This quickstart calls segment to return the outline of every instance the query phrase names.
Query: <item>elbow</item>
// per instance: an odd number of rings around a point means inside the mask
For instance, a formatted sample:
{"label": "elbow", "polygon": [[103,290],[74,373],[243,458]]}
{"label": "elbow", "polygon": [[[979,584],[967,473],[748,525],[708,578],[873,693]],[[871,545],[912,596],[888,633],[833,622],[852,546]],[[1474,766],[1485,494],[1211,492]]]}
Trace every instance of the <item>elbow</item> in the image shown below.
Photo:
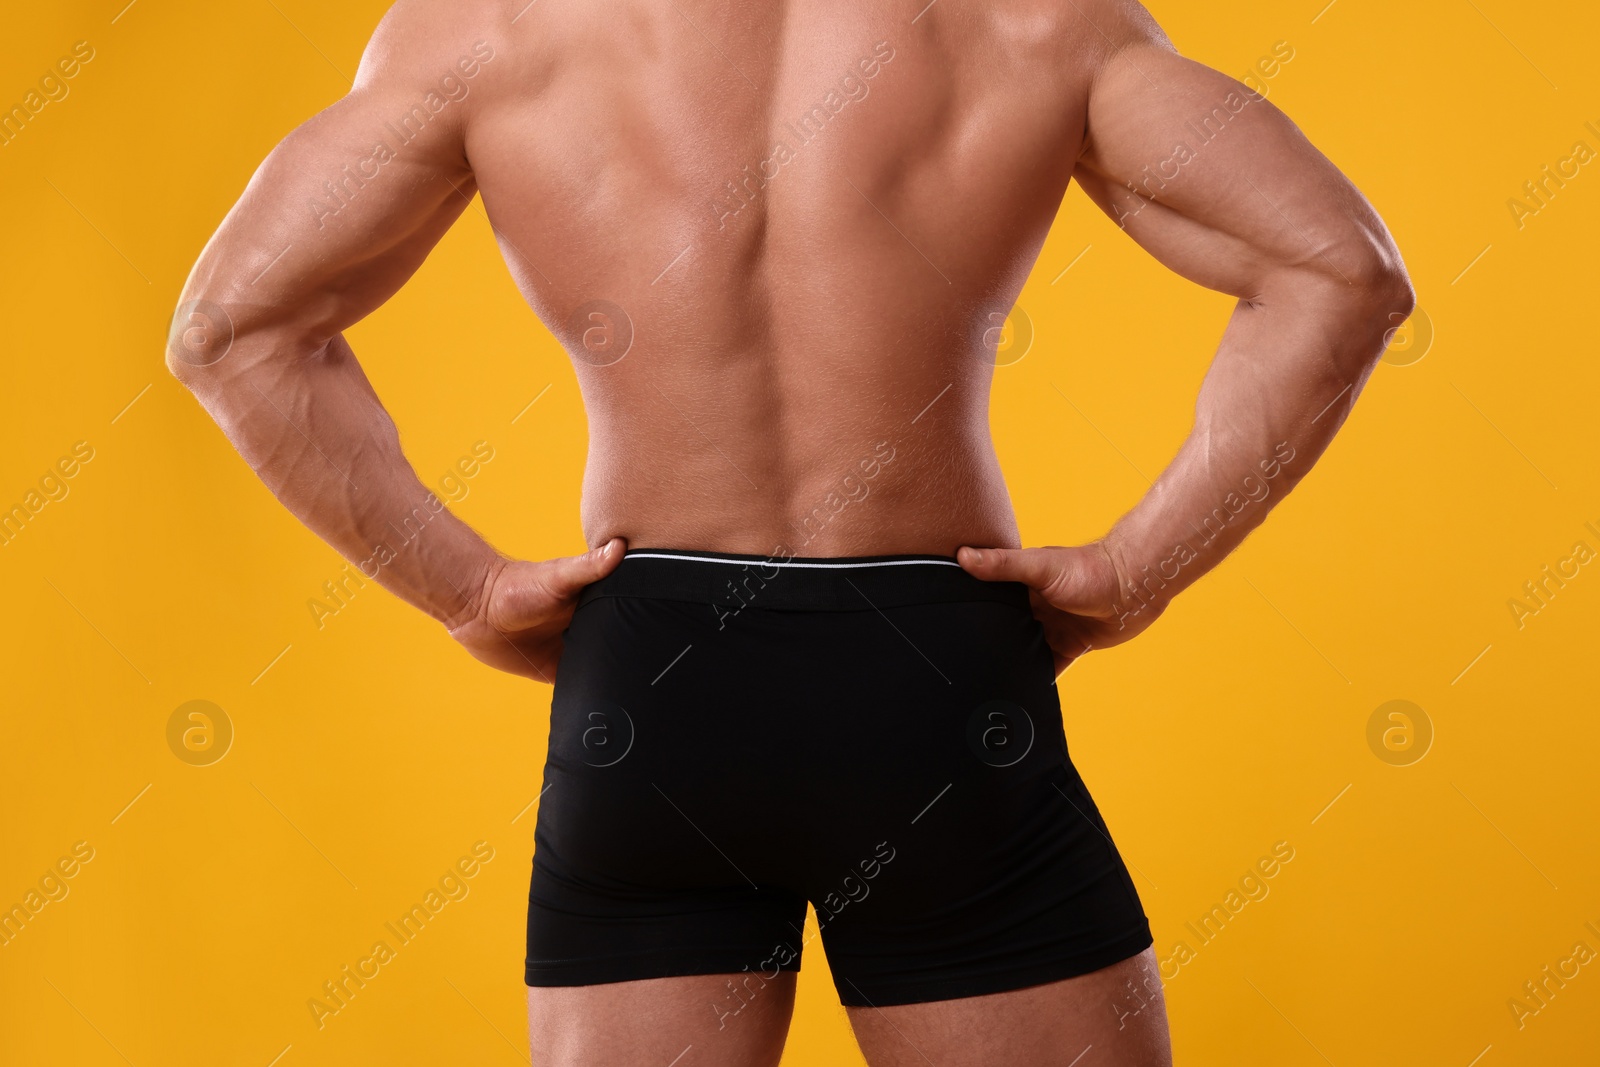
{"label": "elbow", "polygon": [[1357,364],[1369,368],[1377,363],[1388,349],[1402,326],[1408,321],[1416,307],[1416,292],[1397,251],[1391,248],[1390,253],[1370,264],[1354,281],[1360,293],[1350,315],[1354,338],[1367,338],[1366,343],[1357,342],[1354,353]]}
{"label": "elbow", "polygon": [[170,337],[169,337],[164,360],[166,369],[171,376],[187,387],[191,385],[192,378],[190,377],[193,367],[178,354],[174,352]]}
{"label": "elbow", "polygon": [[1397,258],[1373,265],[1351,279],[1353,292],[1346,295],[1337,308],[1331,324],[1339,340],[1334,343],[1332,353],[1335,363],[1345,375],[1360,375],[1371,371],[1383,357],[1416,307],[1415,293],[1407,273]]}
{"label": "elbow", "polygon": [[207,299],[186,299],[175,308],[166,340],[165,364],[169,373],[190,389],[207,377],[205,372],[224,358],[233,347],[236,331],[235,322],[225,307]]}
{"label": "elbow", "polygon": [[1348,241],[1336,248],[1327,250],[1313,269],[1320,277],[1311,284],[1323,314],[1349,344],[1353,359],[1378,359],[1396,331],[1409,319],[1416,306],[1416,293],[1399,252],[1386,233]]}
{"label": "elbow", "polygon": [[1398,327],[1412,315],[1416,305],[1416,293],[1397,249],[1390,247],[1383,255],[1373,257],[1359,269],[1352,283],[1358,291],[1358,302],[1382,318],[1387,327]]}
{"label": "elbow", "polygon": [[1365,228],[1346,239],[1330,257],[1330,265],[1334,267],[1345,290],[1346,301],[1363,312],[1377,316],[1388,326],[1397,326],[1410,316],[1415,307],[1415,293],[1399,250],[1380,222],[1369,228]]}
{"label": "elbow", "polygon": [[1416,307],[1416,294],[1399,252],[1382,231],[1377,235],[1362,234],[1324,247],[1293,265],[1286,264],[1260,286],[1258,296],[1245,298],[1257,306],[1277,307],[1280,314],[1308,322],[1327,343],[1326,355],[1337,376],[1344,380],[1362,373],[1378,362]]}

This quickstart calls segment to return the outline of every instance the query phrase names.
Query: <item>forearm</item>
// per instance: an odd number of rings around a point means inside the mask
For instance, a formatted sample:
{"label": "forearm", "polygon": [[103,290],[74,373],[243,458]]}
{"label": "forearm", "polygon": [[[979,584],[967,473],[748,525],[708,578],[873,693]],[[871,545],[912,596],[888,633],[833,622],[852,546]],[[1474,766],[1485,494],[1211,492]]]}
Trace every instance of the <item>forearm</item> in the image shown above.
{"label": "forearm", "polygon": [[174,373],[196,396],[248,464],[291,513],[360,569],[363,575],[450,627],[475,615],[487,584],[506,560],[423,485],[402,452],[397,431],[341,334],[317,348],[260,333],[236,338],[223,358],[198,366],[178,358],[169,362]]}
{"label": "forearm", "polygon": [[1194,427],[1175,457],[1140,502],[1102,540],[1122,580],[1122,616],[1161,611],[1171,599],[1221,562],[1311,470],[1343,423],[1384,348],[1386,336],[1411,311],[1410,293],[1403,280],[1390,278],[1358,287],[1342,283],[1289,283],[1258,301],[1240,301],[1198,394]]}

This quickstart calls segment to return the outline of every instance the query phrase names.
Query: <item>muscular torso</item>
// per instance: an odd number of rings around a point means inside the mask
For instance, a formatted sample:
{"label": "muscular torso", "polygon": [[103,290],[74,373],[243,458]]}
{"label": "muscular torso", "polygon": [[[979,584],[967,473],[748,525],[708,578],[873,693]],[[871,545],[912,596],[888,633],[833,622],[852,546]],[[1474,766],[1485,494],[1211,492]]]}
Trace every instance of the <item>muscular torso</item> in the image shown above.
{"label": "muscular torso", "polygon": [[988,400],[998,328],[1028,275],[1069,182],[1081,145],[1086,87],[1080,58],[1094,32],[1067,5],[916,0],[744,3],[734,0],[600,5],[541,0],[495,36],[504,43],[485,69],[466,134],[467,156],[508,263],[527,300],[572,355],[590,424],[581,520],[590,545],[620,534],[632,545],[817,556],[908,552],[951,554],[959,544],[1018,546],[1018,531],[988,429]]}
{"label": "muscular torso", "polygon": [[[1020,539],[987,424],[994,346],[1071,181],[1164,266],[1238,302],[1197,397],[1193,429],[1148,494],[1091,546],[965,557],[972,573],[1056,590],[1049,602],[1058,667],[1085,649],[1126,640],[1261,522],[1269,499],[1281,499],[1326,447],[1414,297],[1394,240],[1362,194],[1263,95],[1178,53],[1137,0],[882,0],[870,5],[831,0],[397,0],[369,41],[350,92],[295,129],[269,153],[189,274],[166,357],[278,499],[351,561],[378,560],[382,584],[447,624],[485,662],[536,678],[559,651],[555,615],[532,611],[530,596],[559,604],[611,555],[521,565],[447,511],[407,462],[399,435],[343,333],[398,291],[480,190],[517,284],[572,357],[590,421],[582,520],[591,547],[621,536],[632,546],[811,556],[954,552],[963,545],[1018,548]],[[1198,516],[1223,528],[1194,542]]]}

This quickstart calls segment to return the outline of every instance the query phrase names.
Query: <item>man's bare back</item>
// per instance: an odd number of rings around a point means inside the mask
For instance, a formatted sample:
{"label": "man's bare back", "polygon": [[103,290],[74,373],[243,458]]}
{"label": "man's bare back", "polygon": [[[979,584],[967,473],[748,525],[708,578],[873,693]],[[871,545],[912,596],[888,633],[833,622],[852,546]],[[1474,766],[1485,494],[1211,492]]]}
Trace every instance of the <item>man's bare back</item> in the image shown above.
{"label": "man's bare back", "polygon": [[[1026,582],[1060,670],[1082,653],[1132,638],[1245,537],[1326,448],[1412,300],[1401,259],[1373,209],[1273,106],[1232,80],[1178,56],[1142,7],[1127,0],[894,1],[886,5],[689,3],[588,5],[562,0],[402,0],[375,33],[350,94],[291,134],[265,163],[190,275],[167,359],[283,503],[350,559],[367,559],[395,526],[425,508],[428,536],[384,559],[375,578],[440,621],[480,660],[535,679],[553,680],[577,592],[618,566],[621,546],[831,557],[916,553],[953,557],[979,578]],[[1092,546],[1023,549],[987,424],[995,340],[1073,179],[1138,242],[1181,275],[1241,300],[1201,392],[1191,436],[1147,497]],[[438,505],[405,462],[396,433],[340,333],[395,293],[478,192],[526,300],[572,355],[590,424],[581,521],[591,553],[562,561],[509,561]],[[1228,502],[1265,477],[1281,488],[1264,507],[1237,510]]]}
{"label": "man's bare back", "polygon": [[[592,431],[582,514],[586,539],[763,553],[804,540],[807,555],[954,551],[961,543],[1017,547],[1018,532],[987,428],[993,337],[1030,270],[1067,186],[1081,143],[1088,56],[1106,45],[1070,7],[1036,3],[925,12],[926,0],[884,5],[718,5],[689,12],[681,5],[533,6],[515,23],[484,29],[496,52],[469,100],[466,154],[524,296],[574,353]],[[897,456],[847,522],[802,531],[801,523],[885,439]],[[430,35],[443,43],[467,27],[451,18]]]}

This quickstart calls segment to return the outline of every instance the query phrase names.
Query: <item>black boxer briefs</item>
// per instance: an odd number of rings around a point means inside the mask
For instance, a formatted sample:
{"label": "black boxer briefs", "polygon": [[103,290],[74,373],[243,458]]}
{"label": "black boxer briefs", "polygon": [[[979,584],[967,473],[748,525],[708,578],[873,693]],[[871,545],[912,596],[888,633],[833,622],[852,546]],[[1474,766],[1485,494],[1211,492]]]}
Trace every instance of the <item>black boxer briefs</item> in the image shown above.
{"label": "black boxer briefs", "polygon": [[768,979],[801,966],[807,901],[811,902],[841,1004],[882,1006],[996,993],[1088,973],[1137,954],[1152,943],[1150,927],[1126,868],[1067,751],[1051,654],[1023,584],[981,581],[941,556],[766,557],[636,548],[609,575],[583,589],[569,626],[554,692],[529,898],[525,982],[531,986],[573,986],[658,977],[748,973]]}

